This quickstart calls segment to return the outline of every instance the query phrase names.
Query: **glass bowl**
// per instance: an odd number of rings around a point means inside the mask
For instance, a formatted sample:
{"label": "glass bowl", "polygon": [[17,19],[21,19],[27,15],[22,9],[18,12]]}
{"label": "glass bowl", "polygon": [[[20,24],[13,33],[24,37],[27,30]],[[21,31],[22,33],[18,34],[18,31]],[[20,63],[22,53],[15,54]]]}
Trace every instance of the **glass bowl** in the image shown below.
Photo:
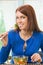
{"label": "glass bowl", "polygon": [[14,64],[19,65],[26,65],[27,63],[28,57],[26,56],[13,56],[13,58]]}

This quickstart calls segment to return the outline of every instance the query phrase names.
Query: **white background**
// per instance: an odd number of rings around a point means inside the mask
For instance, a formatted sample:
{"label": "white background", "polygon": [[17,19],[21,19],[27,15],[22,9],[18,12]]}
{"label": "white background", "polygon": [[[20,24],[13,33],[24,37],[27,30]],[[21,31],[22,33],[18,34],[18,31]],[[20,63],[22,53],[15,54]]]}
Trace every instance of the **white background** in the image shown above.
{"label": "white background", "polygon": [[[6,31],[8,31],[8,30],[13,28],[16,21],[15,20],[15,12],[16,8],[21,4],[22,6],[23,2],[25,3],[23,4],[29,4],[33,6],[35,10],[37,19],[38,24],[40,29],[43,30],[43,0],[12,0],[14,1],[10,0],[3,0],[5,1],[1,0],[3,1],[0,0],[0,11],[3,11],[4,23],[5,23]],[[21,2],[22,2],[22,3],[21,3]]]}
{"label": "white background", "polygon": [[0,11],[4,12],[3,13],[4,21],[5,24],[6,30],[7,31],[13,27],[15,22],[15,11],[18,6],[18,1],[0,1]]}
{"label": "white background", "polygon": [[37,19],[38,24],[40,29],[43,31],[43,0],[24,0],[24,4],[28,4],[32,5],[35,11]]}

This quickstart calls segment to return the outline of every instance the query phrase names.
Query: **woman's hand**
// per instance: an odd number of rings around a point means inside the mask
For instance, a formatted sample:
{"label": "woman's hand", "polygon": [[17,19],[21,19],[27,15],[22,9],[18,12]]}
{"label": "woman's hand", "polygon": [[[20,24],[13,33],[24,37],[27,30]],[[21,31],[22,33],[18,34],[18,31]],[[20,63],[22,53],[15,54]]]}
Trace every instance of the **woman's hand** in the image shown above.
{"label": "woman's hand", "polygon": [[7,45],[8,37],[8,33],[6,32],[2,34],[0,34],[0,38],[3,43],[3,46],[6,46]]}
{"label": "woman's hand", "polygon": [[42,62],[41,56],[37,53],[34,53],[31,57],[31,61],[34,62]]}

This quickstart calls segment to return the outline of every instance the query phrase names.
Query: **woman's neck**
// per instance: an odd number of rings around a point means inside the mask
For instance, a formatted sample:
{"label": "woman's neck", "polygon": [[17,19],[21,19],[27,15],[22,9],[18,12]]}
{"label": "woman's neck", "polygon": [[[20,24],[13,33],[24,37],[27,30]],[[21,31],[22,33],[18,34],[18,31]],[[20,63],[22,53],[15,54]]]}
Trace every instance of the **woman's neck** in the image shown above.
{"label": "woman's neck", "polygon": [[25,40],[29,39],[32,35],[34,33],[26,30],[22,30],[21,32],[20,30],[20,36]]}
{"label": "woman's neck", "polygon": [[31,32],[26,30],[23,30],[19,32],[24,36],[31,35],[33,33]]}

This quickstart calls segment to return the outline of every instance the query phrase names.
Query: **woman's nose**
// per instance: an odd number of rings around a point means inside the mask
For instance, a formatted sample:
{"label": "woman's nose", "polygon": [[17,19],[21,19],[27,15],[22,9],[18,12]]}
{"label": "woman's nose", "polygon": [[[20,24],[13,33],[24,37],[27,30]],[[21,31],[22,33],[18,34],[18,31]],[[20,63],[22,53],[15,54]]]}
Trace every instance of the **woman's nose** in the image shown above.
{"label": "woman's nose", "polygon": [[21,18],[19,18],[18,21],[20,24],[22,22]]}

